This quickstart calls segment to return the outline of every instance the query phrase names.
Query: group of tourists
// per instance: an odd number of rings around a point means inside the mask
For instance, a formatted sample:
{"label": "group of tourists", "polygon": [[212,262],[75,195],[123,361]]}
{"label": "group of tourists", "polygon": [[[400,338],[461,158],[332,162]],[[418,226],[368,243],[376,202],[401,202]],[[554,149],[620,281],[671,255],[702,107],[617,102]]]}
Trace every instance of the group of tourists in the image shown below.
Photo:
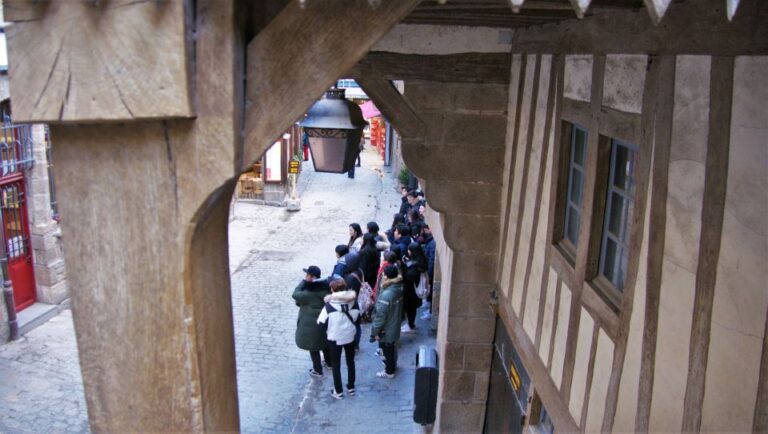
{"label": "group of tourists", "polygon": [[341,357],[343,352],[348,372],[346,388],[348,396],[355,396],[355,356],[359,348],[362,333],[361,322],[370,322],[370,342],[378,342],[377,354],[386,367],[375,375],[380,379],[394,379],[397,371],[397,347],[402,333],[408,334],[416,332],[416,312],[424,303],[428,304],[421,319],[431,318],[431,291],[434,275],[435,243],[430,230],[423,217],[425,203],[422,191],[403,189],[400,210],[394,215],[391,227],[382,234],[376,222],[367,222],[365,234],[358,223],[349,224],[349,241],[335,247],[336,263],[329,277],[321,278],[321,269],[314,265],[304,268],[305,277],[294,290],[293,297],[299,307],[296,335],[296,343],[299,348],[309,351],[312,362],[308,375],[318,378],[323,377],[323,367],[332,370],[334,386],[331,392],[333,398],[342,400]]}

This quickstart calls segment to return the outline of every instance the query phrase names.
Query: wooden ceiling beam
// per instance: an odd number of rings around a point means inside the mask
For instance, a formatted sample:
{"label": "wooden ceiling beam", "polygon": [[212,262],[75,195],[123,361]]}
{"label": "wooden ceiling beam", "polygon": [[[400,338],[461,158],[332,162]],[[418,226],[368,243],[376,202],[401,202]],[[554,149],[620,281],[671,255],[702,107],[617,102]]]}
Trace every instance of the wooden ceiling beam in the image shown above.
{"label": "wooden ceiling beam", "polygon": [[353,77],[363,90],[371,99],[384,116],[393,126],[402,137],[414,139],[423,139],[425,134],[426,128],[425,124],[390,81],[382,78],[378,75],[367,75],[354,75]]}
{"label": "wooden ceiling beam", "polygon": [[366,54],[373,44],[410,13],[420,0],[381,1],[377,6],[361,6],[358,0],[336,0],[332,2],[308,1],[303,6],[292,0],[247,46],[245,138],[242,166],[246,167],[258,159],[282,132],[303,114],[338,78],[352,67]]}
{"label": "wooden ceiling beam", "polygon": [[619,53],[628,54],[701,54],[730,56],[735,55],[766,55],[768,51],[768,2],[762,1],[741,2],[733,20],[729,21],[722,9],[722,0],[703,0],[699,2],[671,3],[660,26],[655,26],[645,11],[631,10],[614,10],[592,15],[580,20],[566,20],[555,26],[545,26],[516,30],[512,38],[512,53],[582,53],[605,54]]}
{"label": "wooden ceiling beam", "polygon": [[511,57],[508,53],[466,53],[443,55],[426,55],[404,54],[385,52],[371,52],[356,65],[348,71],[348,75],[359,77],[367,77],[374,76],[387,80],[421,80],[443,82],[502,83],[508,83]]}

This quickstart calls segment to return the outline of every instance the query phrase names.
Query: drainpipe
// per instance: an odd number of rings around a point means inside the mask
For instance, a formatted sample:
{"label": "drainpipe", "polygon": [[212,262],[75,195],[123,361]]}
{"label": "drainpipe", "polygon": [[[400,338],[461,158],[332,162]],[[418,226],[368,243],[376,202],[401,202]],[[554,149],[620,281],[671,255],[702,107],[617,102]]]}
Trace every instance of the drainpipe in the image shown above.
{"label": "drainpipe", "polygon": [[[8,314],[8,320],[10,332],[10,340],[17,340],[19,337],[19,332],[16,312],[15,307],[15,301],[13,297],[13,290],[12,283],[9,276],[8,269],[8,259],[4,237],[0,237],[0,271],[2,272],[3,280],[3,293]],[[3,225],[2,213],[0,213],[0,226]]]}

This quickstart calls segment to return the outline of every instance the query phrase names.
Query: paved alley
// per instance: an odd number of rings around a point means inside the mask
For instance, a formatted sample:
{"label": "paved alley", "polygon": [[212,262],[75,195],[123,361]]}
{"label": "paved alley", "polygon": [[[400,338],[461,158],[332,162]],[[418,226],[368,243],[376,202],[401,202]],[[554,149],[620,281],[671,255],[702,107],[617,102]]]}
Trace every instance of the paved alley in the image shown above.
{"label": "paved alley", "polygon": [[[413,389],[415,357],[419,344],[435,345],[427,323],[419,320],[417,334],[401,338],[398,375],[393,381],[376,378],[374,373],[384,368],[374,353],[376,346],[367,342],[369,324],[364,326],[360,352],[357,357],[357,395],[338,402],[330,397],[332,379],[329,369],[323,379],[313,379],[306,373],[311,365],[308,353],[295,347],[294,334],[298,310],[290,295],[303,276],[302,267],[318,265],[326,277],[335,262],[334,246],[348,240],[348,225],[353,222],[364,224],[375,219],[384,231],[399,208],[400,199],[391,175],[383,172],[379,157],[369,147],[362,155],[363,167],[357,169],[356,179],[349,179],[346,175],[315,173],[310,163],[305,163],[298,187],[302,201],[302,211],[291,213],[282,208],[238,202],[231,209],[229,238],[241,429],[243,433],[380,432],[421,432],[421,427],[412,422]],[[89,432],[71,313],[67,310],[17,341],[0,346],[0,433],[68,433]]]}
{"label": "paved alley", "polygon": [[294,288],[304,276],[302,269],[309,265],[318,265],[326,277],[335,263],[334,246],[348,241],[348,224],[358,221],[364,228],[367,221],[376,220],[384,231],[399,208],[400,199],[391,176],[382,172],[379,158],[369,148],[362,154],[363,167],[357,169],[354,181],[340,174],[315,173],[310,163],[305,163],[299,185],[302,207],[298,213],[289,213],[283,208],[259,206],[241,202],[236,204],[230,226],[230,260],[234,308],[241,428],[243,432],[378,432],[420,432],[421,428],[412,422],[412,403],[415,357],[419,344],[434,344],[426,323],[418,323],[417,335],[403,337],[399,357],[398,376],[393,380],[378,379],[374,374],[384,368],[374,353],[376,346],[367,342],[369,324],[364,326],[360,352],[356,359],[357,373],[356,396],[337,401],[330,397],[332,380],[329,370],[323,379],[311,379],[306,372],[311,366],[308,352],[298,349],[293,340],[298,309],[291,298]]}

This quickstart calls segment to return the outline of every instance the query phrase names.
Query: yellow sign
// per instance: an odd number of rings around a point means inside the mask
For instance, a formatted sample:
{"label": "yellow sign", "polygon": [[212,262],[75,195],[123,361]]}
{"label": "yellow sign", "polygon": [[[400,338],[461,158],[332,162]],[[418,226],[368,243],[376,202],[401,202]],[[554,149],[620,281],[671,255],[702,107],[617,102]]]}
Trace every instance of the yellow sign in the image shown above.
{"label": "yellow sign", "polygon": [[288,173],[291,174],[297,174],[299,173],[300,163],[299,161],[291,160],[289,163]]}
{"label": "yellow sign", "polygon": [[509,368],[509,372],[510,380],[515,391],[519,390],[521,386],[521,380],[518,372],[515,366],[514,361],[510,360]]}

